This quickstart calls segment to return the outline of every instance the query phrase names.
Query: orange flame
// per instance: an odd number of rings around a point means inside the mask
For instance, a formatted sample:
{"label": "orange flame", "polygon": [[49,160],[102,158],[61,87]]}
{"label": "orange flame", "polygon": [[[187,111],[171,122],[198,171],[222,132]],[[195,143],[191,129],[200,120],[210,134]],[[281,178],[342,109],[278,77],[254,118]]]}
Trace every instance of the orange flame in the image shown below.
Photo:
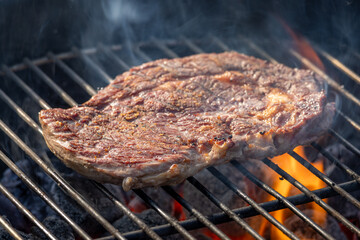
{"label": "orange flame", "polygon": [[279,18],[280,23],[282,24],[284,28],[289,34],[294,41],[295,47],[301,55],[309,60],[322,70],[326,70],[321,60],[314,50],[311,46],[309,42],[303,37],[294,32],[283,20]]}
{"label": "orange flame", "polygon": [[[314,190],[326,187],[326,184],[314,175],[308,171],[309,170],[299,163],[288,154],[283,155],[272,158],[272,161],[277,164],[288,173],[296,179],[302,184],[310,190]],[[282,195],[286,197],[299,193],[300,192],[287,181],[281,178],[273,178],[274,180],[272,187]],[[313,202],[307,205],[305,209],[312,209],[313,213],[312,220],[321,226],[324,226],[326,219],[326,211],[317,204]],[[285,209],[274,212],[273,215],[279,222],[283,224],[286,219],[292,215],[292,211]],[[271,225],[270,230],[271,239],[288,239],[288,237],[282,233],[279,229]],[[298,146],[294,151],[301,156],[306,159],[303,146]],[[323,163],[321,160],[314,163],[312,165],[320,171],[323,172]],[[261,225],[259,233],[263,235],[266,228],[270,225],[266,220]],[[266,200],[275,200],[272,196]]]}

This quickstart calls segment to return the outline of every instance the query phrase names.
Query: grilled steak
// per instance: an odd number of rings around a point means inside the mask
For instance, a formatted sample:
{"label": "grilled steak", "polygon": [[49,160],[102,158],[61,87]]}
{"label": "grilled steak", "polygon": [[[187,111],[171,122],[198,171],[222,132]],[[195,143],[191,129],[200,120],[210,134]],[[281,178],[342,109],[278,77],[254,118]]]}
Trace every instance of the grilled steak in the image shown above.
{"label": "grilled steak", "polygon": [[120,75],[109,85],[82,105],[68,109],[58,109],[42,110],[39,115],[45,139],[50,149],[70,167],[82,174],[97,181],[121,184],[125,190],[143,187],[178,183],[208,166],[223,163],[235,158],[240,160],[257,159],[283,154],[298,145],[307,143],[314,140],[330,126],[334,112],[334,104],[327,103],[325,94],[321,87],[324,81],[311,71],[292,69],[280,64],[272,64],[265,61],[233,52],[218,54],[202,54],[170,60],[164,59],[146,63]]}

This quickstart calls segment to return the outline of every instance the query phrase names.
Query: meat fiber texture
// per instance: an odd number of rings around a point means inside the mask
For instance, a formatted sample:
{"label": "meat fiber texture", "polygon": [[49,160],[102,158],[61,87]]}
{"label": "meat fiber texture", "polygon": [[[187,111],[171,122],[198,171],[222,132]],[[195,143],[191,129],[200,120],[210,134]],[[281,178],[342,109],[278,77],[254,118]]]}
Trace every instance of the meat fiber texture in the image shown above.
{"label": "meat fiber texture", "polygon": [[261,159],[285,153],[298,145],[309,143],[319,137],[331,124],[335,108],[333,103],[328,103],[323,88],[323,80],[312,71],[293,69],[280,64],[273,64],[266,61],[234,52],[202,54],[181,58],[156,60],[131,69],[115,78],[113,82],[82,105],[67,109],[56,109],[42,110],[39,115],[47,146],[68,166],[82,174],[97,181],[121,184],[125,190],[144,187],[179,183],[188,177],[211,165],[221,164],[233,159],[244,161],[251,159]]}

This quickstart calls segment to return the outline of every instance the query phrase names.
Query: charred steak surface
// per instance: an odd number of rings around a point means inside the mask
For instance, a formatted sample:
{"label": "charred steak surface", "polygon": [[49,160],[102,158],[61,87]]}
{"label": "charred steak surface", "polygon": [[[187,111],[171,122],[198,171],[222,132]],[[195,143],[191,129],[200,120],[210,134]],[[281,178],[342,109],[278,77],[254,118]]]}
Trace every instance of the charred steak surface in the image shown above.
{"label": "charred steak surface", "polygon": [[163,59],[143,64],[117,76],[113,82],[82,105],[68,109],[58,109],[42,110],[39,115],[45,139],[50,149],[70,167],[82,174],[97,181],[121,184],[125,190],[143,187],[178,183],[208,166],[223,163],[235,158],[240,160],[257,159],[283,154],[298,145],[307,143],[316,139],[331,123],[334,112],[334,104],[326,102],[326,97],[321,87],[324,81],[311,71],[307,70],[292,69],[280,64],[271,64],[266,61],[234,52],[227,52],[219,54],[202,54],[170,60]]}

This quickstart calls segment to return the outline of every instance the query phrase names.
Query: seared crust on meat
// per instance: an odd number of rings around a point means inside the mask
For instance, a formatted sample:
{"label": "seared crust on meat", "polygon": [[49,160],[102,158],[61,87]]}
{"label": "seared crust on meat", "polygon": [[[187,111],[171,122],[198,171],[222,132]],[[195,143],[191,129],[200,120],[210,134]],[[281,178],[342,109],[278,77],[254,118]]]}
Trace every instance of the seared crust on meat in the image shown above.
{"label": "seared crust on meat", "polygon": [[46,142],[50,149],[71,168],[88,177],[101,182],[109,182],[122,185],[125,190],[144,187],[178,183],[208,166],[223,163],[235,158],[240,160],[264,158],[282,154],[297,146],[314,140],[330,126],[335,110],[333,103],[327,103],[322,87],[323,81],[314,72],[307,70],[292,69],[280,64],[273,64],[266,61],[234,52],[227,52],[219,54],[202,54],[170,60],[163,59],[147,63],[132,69],[118,76],[111,84],[80,106],[67,109],[56,109],[42,110],[39,115]]}

